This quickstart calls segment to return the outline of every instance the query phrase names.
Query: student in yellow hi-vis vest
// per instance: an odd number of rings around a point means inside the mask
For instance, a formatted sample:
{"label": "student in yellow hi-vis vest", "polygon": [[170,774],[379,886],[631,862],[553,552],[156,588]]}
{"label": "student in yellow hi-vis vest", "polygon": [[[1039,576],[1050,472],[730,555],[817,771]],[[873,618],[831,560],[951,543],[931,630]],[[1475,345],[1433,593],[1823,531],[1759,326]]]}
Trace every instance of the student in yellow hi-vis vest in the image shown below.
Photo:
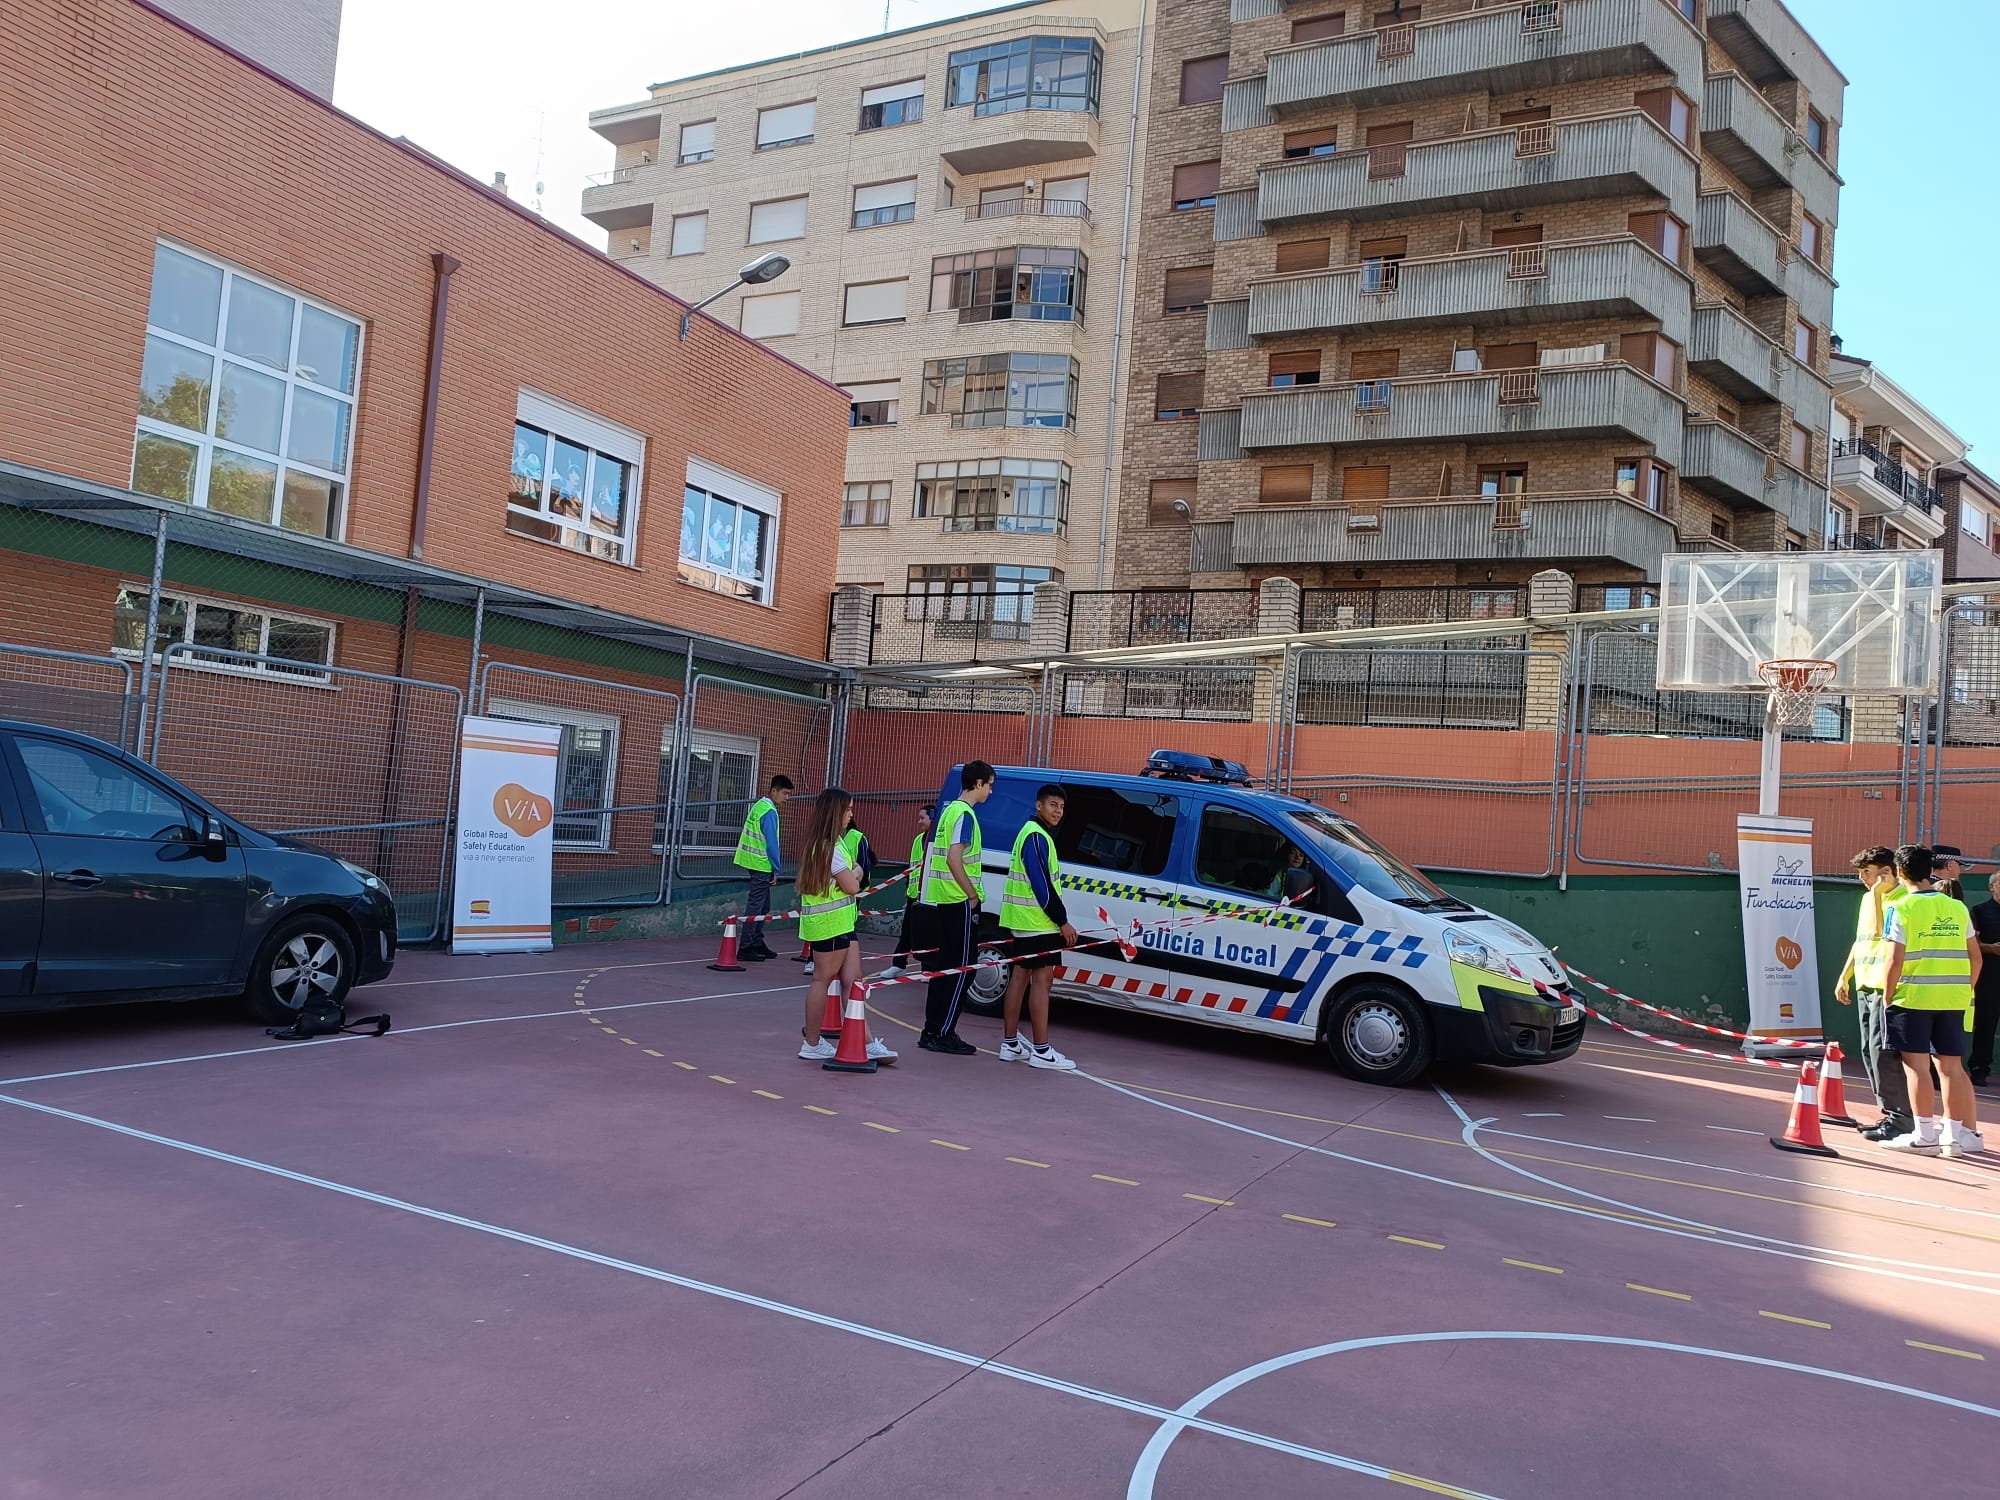
{"label": "student in yellow hi-vis vest", "polygon": [[[1015,841],[1003,895],[1000,923],[1009,936],[1008,948],[1013,962],[1003,1000],[1003,1037],[999,1053],[1001,1060],[1026,1062],[1039,1069],[1072,1070],[1076,1064],[1049,1044],[1050,993],[1062,950],[1078,940],[1059,892],[1060,866],[1053,835],[1063,818],[1066,800],[1062,787],[1048,783],[1038,788],[1033,816],[1023,825]],[[1032,1038],[1017,1035],[1024,995],[1028,1002]]]}
{"label": "student in yellow hi-vis vest", "polygon": [[[1967,1045],[1965,1020],[1983,958],[1966,906],[1935,888],[1932,851],[1921,846],[1905,846],[1896,852],[1897,873],[1908,894],[1888,910],[1883,933],[1890,952],[1884,981],[1889,1003],[1888,1033],[1891,1045],[1900,1053],[1914,1113],[1914,1131],[1881,1142],[1887,1148],[1957,1156],[1982,1152],[1985,1144],[1977,1126],[1973,1088],[1964,1063]],[[1943,1118],[1932,1116],[1939,1103],[1929,1074],[1933,1059],[1944,1086]]]}
{"label": "student in yellow hi-vis vest", "polygon": [[[992,766],[981,759],[964,764],[960,772],[961,794],[942,809],[926,856],[921,890],[935,947],[930,966],[937,970],[962,969],[970,963],[982,907],[983,841],[975,808],[990,796],[996,775]],[[950,1055],[973,1055],[978,1050],[956,1033],[957,1015],[969,977],[964,973],[949,973],[930,980],[927,997],[925,1026],[918,1042],[921,1048]]]}
{"label": "student in yellow hi-vis vest", "polygon": [[[820,1062],[835,1056],[836,1045],[818,1036],[828,988],[835,978],[842,982],[843,998],[852,996],[861,979],[860,951],[856,930],[862,873],[855,859],[856,844],[848,836],[853,815],[853,797],[841,788],[827,788],[815,799],[799,864],[800,933],[811,952],[813,967],[806,998],[806,1021],[799,1057]],[[898,1055],[872,1036],[867,1043],[867,1058],[878,1063],[894,1063]]]}
{"label": "student in yellow hi-vis vest", "polygon": [[1889,953],[1883,935],[1886,911],[1908,894],[1897,879],[1894,851],[1886,846],[1873,846],[1856,854],[1850,862],[1863,886],[1854,942],[1835,988],[1835,999],[1845,1006],[1858,999],[1862,1062],[1871,1088],[1882,1111],[1881,1119],[1861,1132],[1868,1140],[1881,1141],[1913,1130],[1913,1117],[1899,1053],[1889,1044],[1887,1034],[1887,1003],[1883,988]]}
{"label": "student in yellow hi-vis vest", "polygon": [[[767,916],[770,909],[770,896],[781,854],[779,810],[793,793],[793,782],[782,774],[771,777],[766,795],[754,802],[746,814],[733,862],[750,873],[745,908],[747,917]],[[737,956],[746,960],[762,960],[776,957],[767,940],[767,920],[750,922]]]}

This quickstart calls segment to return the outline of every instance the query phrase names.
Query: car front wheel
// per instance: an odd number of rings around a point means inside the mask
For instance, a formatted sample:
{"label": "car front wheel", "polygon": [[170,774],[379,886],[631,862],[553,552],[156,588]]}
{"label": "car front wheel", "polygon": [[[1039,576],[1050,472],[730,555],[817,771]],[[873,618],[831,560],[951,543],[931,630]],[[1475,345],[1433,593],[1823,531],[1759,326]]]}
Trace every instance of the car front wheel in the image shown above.
{"label": "car front wheel", "polygon": [[266,1025],[285,1025],[294,1020],[309,998],[341,1004],[352,986],[357,966],[352,941],[340,923],[328,915],[308,914],[283,922],[264,943],[253,966],[244,1000],[253,1017]]}
{"label": "car front wheel", "polygon": [[1350,1079],[1395,1087],[1413,1081],[1429,1067],[1435,1053],[1432,1032],[1422,1004],[1405,992],[1385,984],[1360,984],[1340,997],[1328,1019],[1323,1040],[1336,1067]]}

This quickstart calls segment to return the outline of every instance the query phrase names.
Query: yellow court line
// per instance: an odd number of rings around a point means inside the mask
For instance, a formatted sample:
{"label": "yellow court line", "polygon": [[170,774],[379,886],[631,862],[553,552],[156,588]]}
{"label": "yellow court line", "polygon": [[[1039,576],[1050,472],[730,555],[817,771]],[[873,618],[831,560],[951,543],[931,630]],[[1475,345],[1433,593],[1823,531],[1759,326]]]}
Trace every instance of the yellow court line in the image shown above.
{"label": "yellow court line", "polygon": [[1442,1243],[1413,1238],[1394,1234],[1390,1234],[1385,1237],[1392,1241],[1408,1245],[1436,1250],[1443,1250],[1447,1247]]}
{"label": "yellow court line", "polygon": [[970,1151],[971,1147],[936,1138],[931,1138],[930,1143],[945,1148],[963,1152]]}
{"label": "yellow court line", "polygon": [[1138,1181],[1121,1177],[1098,1173],[1091,1174],[1093,1179],[1109,1183],[1136,1187],[1142,1185]]}
{"label": "yellow court line", "polygon": [[1449,1497],[1453,1500],[1481,1500],[1475,1493],[1440,1482],[1398,1471],[1388,1471],[1387,1476],[1391,1482]]}
{"label": "yellow court line", "polygon": [[1009,1156],[1004,1159],[1009,1162],[1035,1168],[1048,1169],[1051,1164],[1013,1156]]}
{"label": "yellow court line", "polygon": [[628,1037],[620,1037],[621,1042],[626,1045],[638,1045],[635,1039]]}
{"label": "yellow court line", "polygon": [[802,1107],[808,1111],[827,1116],[832,1116],[838,1113],[834,1110],[817,1106],[808,1105]]}
{"label": "yellow court line", "polygon": [[[614,1036],[619,1035],[618,1031],[605,1025],[604,1030],[604,1034]],[[603,1025],[600,1021],[598,1024]]]}
{"label": "yellow court line", "polygon": [[654,1049],[646,1048],[648,1049],[642,1049],[646,1055],[658,1059],[662,1059],[664,1054]]}
{"label": "yellow court line", "polygon": [[871,1121],[863,1121],[864,1125],[869,1128],[886,1133],[901,1133],[900,1128]]}
{"label": "yellow court line", "polygon": [[1832,1325],[1823,1321],[1783,1314],[1766,1310],[1759,1310],[1760,1317],[1823,1329],[1831,1329]]}
{"label": "yellow court line", "polygon": [[1684,1301],[1691,1302],[1692,1298],[1690,1294],[1667,1290],[1641,1284],[1626,1282],[1627,1288],[1639,1292]]}
{"label": "yellow court line", "polygon": [[758,1096],[773,1100],[781,1100],[784,1096],[764,1089],[756,1089],[752,1092]]}
{"label": "yellow court line", "polygon": [[727,1085],[734,1085],[737,1080],[720,1075],[706,1075],[713,1081]]}
{"label": "yellow court line", "polygon": [[1312,1217],[1287,1213],[1280,1216],[1285,1220],[1313,1226],[1331,1228],[1338,1226],[1335,1222]]}
{"label": "yellow court line", "polygon": [[1502,1257],[1503,1263],[1521,1268],[1558,1275],[1564,1274],[1564,1269],[1548,1265],[1505,1257]]}
{"label": "yellow court line", "polygon": [[1235,1206],[1233,1200],[1226,1200],[1194,1193],[1182,1193],[1183,1198],[1215,1206]]}
{"label": "yellow court line", "polygon": [[687,1071],[698,1071],[695,1065],[679,1060],[675,1060],[673,1065],[678,1068]]}
{"label": "yellow court line", "polygon": [[1983,1362],[1986,1356],[1976,1352],[1914,1340],[1905,1339],[1906,1346]]}

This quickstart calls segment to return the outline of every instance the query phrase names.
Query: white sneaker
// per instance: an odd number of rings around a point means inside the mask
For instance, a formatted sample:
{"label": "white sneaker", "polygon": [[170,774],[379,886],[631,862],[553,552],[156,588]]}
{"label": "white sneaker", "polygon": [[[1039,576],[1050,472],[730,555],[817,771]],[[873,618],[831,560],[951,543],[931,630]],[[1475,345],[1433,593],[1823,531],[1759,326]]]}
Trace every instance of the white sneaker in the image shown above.
{"label": "white sneaker", "polygon": [[870,982],[880,982],[900,978],[906,971],[902,965],[892,964],[870,976]]}
{"label": "white sneaker", "polygon": [[1929,1155],[1939,1154],[1941,1150],[1940,1140],[1936,1137],[1925,1140],[1919,1138],[1915,1132],[1907,1132],[1878,1143],[1883,1149]]}
{"label": "white sneaker", "polygon": [[999,1059],[1005,1061],[1029,1061],[1032,1055],[1032,1045],[1026,1037],[1018,1035],[1010,1038],[1003,1038],[998,1051]]}
{"label": "white sneaker", "polygon": [[898,1054],[879,1039],[872,1039],[867,1043],[866,1055],[869,1060],[883,1064],[894,1064],[898,1059]]}
{"label": "white sneaker", "polygon": [[1947,1157],[1960,1157],[1981,1153],[1986,1149],[1983,1134],[1975,1129],[1960,1129],[1952,1135],[1945,1137],[1941,1142],[1940,1155]]}
{"label": "white sneaker", "polygon": [[836,1054],[836,1046],[831,1042],[822,1039],[814,1041],[803,1042],[798,1053],[799,1059],[811,1061],[823,1061],[833,1058]]}
{"label": "white sneaker", "polygon": [[1074,1070],[1077,1064],[1071,1059],[1048,1045],[1030,1046],[1027,1058],[1030,1067],[1054,1070]]}

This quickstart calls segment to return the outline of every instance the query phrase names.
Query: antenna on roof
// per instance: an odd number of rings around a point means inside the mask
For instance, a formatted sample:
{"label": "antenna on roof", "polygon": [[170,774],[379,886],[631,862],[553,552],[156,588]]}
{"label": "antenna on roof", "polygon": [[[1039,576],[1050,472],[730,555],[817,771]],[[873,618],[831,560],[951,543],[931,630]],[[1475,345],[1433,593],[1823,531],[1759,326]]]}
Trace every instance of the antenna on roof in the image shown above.
{"label": "antenna on roof", "polygon": [[544,161],[544,143],[546,112],[541,112],[538,117],[536,178],[534,189],[534,208],[539,217],[543,212],[543,195],[545,190],[543,165]]}

